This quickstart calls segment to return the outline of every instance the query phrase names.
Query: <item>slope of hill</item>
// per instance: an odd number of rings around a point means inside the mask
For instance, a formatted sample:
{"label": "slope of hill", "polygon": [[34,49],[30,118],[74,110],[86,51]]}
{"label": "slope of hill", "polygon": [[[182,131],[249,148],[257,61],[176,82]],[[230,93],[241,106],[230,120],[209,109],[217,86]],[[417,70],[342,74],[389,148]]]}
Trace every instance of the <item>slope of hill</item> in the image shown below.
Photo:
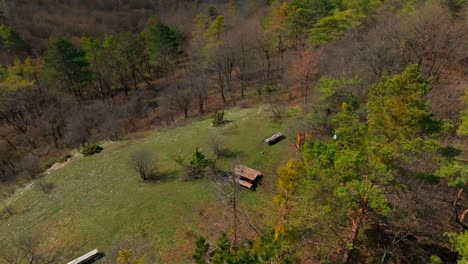
{"label": "slope of hill", "polygon": [[[224,126],[215,128],[210,125],[210,120],[196,121],[185,126],[153,132],[142,139],[108,143],[104,145],[105,150],[98,155],[73,159],[63,167],[47,176],[46,180],[56,186],[50,194],[42,193],[38,182],[34,182],[32,187],[14,196],[10,205],[16,213],[8,218],[0,220],[0,233],[10,235],[0,237],[2,245],[8,244],[17,238],[26,235],[39,236],[41,241],[46,248],[56,250],[63,247],[75,249],[71,256],[97,248],[112,256],[113,247],[130,239],[152,241],[150,252],[157,252],[156,258],[166,263],[179,263],[188,258],[193,248],[194,235],[213,235],[229,226],[228,221],[228,208],[222,205],[226,197],[217,191],[216,186],[207,179],[185,182],[180,180],[181,174],[171,156],[177,153],[188,158],[196,147],[201,147],[209,157],[213,157],[209,150],[209,142],[215,136],[222,138],[226,146],[234,155],[219,161],[221,167],[227,169],[238,161],[263,171],[266,179],[257,192],[242,191],[241,199],[246,211],[253,215],[251,221],[262,224],[263,208],[267,208],[275,189],[277,164],[281,163],[295,153],[293,143],[289,140],[285,140],[274,146],[265,145],[262,139],[279,130],[287,134],[289,138],[295,138],[292,129],[295,123],[293,117],[281,125],[269,121],[268,112],[263,108],[235,110],[228,111],[227,117],[231,122]],[[131,153],[138,149],[146,149],[158,158],[162,170],[168,175],[159,182],[149,183],[143,182],[128,164]],[[246,234],[252,231],[245,227]]]}

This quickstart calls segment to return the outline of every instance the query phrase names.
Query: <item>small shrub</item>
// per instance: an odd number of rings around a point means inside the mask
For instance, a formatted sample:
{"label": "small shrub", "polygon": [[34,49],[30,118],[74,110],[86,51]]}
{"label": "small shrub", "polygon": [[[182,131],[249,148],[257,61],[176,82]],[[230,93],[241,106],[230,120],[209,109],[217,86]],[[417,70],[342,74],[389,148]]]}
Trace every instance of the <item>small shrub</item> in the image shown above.
{"label": "small shrub", "polygon": [[286,107],[284,106],[285,105],[272,103],[273,104],[270,104],[271,117],[274,122],[278,122],[280,121],[285,117],[286,113]]}
{"label": "small shrub", "polygon": [[186,173],[186,178],[187,180],[196,179],[200,178],[204,176],[205,170],[207,167],[211,162],[210,160],[206,158],[205,154],[197,148],[196,148],[191,160],[190,161],[189,165],[185,167]]}
{"label": "small shrub", "polygon": [[62,163],[66,162],[73,156],[70,154],[68,154],[63,156],[56,162]]}
{"label": "small shrub", "polygon": [[90,156],[101,152],[103,149],[102,147],[96,144],[87,144],[81,148],[79,152],[85,156]]}
{"label": "small shrub", "polygon": [[197,148],[193,154],[191,159],[188,164],[184,162],[184,159],[179,155],[173,158],[176,162],[178,164],[183,168],[185,176],[184,175],[184,180],[188,181],[189,180],[199,179],[200,178],[204,176],[206,168],[213,163],[208,159],[207,159],[204,153]]}
{"label": "small shrub", "polygon": [[205,168],[209,165],[210,161],[208,160],[203,152],[198,149],[200,148],[196,148],[194,153],[190,162],[190,165],[194,167],[199,169],[203,169]]}
{"label": "small shrub", "polygon": [[15,212],[14,208],[10,205],[7,205],[6,202],[3,206],[3,207],[0,211],[0,217],[4,217],[7,218],[15,214]]}
{"label": "small shrub", "polygon": [[39,182],[40,186],[42,191],[47,194],[48,193],[50,193],[55,187],[56,186],[52,183],[48,182],[44,179],[41,179]]}
{"label": "small shrub", "polygon": [[224,143],[222,139],[218,137],[213,137],[211,141],[210,142],[210,147],[213,153],[215,154],[216,158],[222,158],[226,156],[226,152],[227,152],[226,148],[224,147]]}
{"label": "small shrub", "polygon": [[212,125],[216,127],[216,126],[220,126],[221,125],[225,122],[224,117],[224,111],[219,112],[217,111],[216,111],[213,116]]}
{"label": "small shrub", "polygon": [[43,171],[45,171],[53,166],[56,162],[56,160],[51,158],[48,159],[42,162],[42,165],[40,166]]}
{"label": "small shrub", "polygon": [[178,164],[178,165],[183,166],[185,159],[179,154],[173,154],[175,155],[171,155],[171,159]]}
{"label": "small shrub", "polygon": [[150,153],[146,152],[148,151],[139,150],[132,154],[131,159],[130,161],[131,165],[139,175],[144,181],[150,181],[157,180],[158,176],[161,176],[158,169],[157,163],[155,159],[151,157]]}

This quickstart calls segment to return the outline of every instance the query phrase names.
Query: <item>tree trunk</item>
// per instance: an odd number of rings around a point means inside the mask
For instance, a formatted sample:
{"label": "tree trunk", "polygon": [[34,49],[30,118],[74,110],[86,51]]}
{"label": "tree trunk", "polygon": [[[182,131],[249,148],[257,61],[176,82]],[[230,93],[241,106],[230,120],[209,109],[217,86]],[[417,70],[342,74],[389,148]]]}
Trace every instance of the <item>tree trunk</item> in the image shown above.
{"label": "tree trunk", "polygon": [[132,76],[134,85],[134,89],[136,90],[138,89],[137,84],[136,72],[135,67],[132,67]]}
{"label": "tree trunk", "polygon": [[233,245],[236,246],[237,246],[238,236],[238,217],[237,198],[237,185],[235,181],[232,181],[233,187],[232,205],[233,215]]}
{"label": "tree trunk", "polygon": [[352,228],[350,238],[347,245],[346,246],[345,251],[343,257],[343,263],[347,264],[349,261],[354,248],[354,245],[357,239],[365,211],[365,209],[367,202],[367,198],[364,198],[364,200],[361,207],[360,207],[358,211],[358,215],[352,221]]}
{"label": "tree trunk", "polygon": [[242,60],[240,72],[239,77],[240,77],[241,85],[241,98],[244,98],[245,94],[245,71],[246,67],[245,62],[245,54],[244,47],[242,47]]}
{"label": "tree trunk", "polygon": [[199,113],[201,116],[204,112],[204,108],[203,107],[204,103],[202,98],[200,96],[198,101],[199,109]]}
{"label": "tree trunk", "polygon": [[464,185],[462,188],[460,188],[452,204],[452,206],[455,218],[455,222],[460,225],[463,229],[464,230],[468,230],[468,226],[463,223],[464,221],[465,216],[467,213],[468,209],[467,209],[460,215],[457,207],[458,205],[458,203],[464,191],[464,187],[468,184],[466,181]]}

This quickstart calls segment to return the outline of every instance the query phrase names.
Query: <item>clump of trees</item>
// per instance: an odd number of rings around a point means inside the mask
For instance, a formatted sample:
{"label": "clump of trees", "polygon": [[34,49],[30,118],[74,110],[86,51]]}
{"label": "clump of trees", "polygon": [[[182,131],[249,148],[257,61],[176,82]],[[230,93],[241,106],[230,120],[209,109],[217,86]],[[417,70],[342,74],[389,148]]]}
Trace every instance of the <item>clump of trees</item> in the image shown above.
{"label": "clump of trees", "polygon": [[[411,232],[412,228],[409,218],[402,218],[401,214],[414,214],[412,206],[403,204],[394,196],[413,191],[398,189],[399,184],[406,185],[405,177],[413,177],[409,172],[423,175],[427,172],[434,173],[449,180],[449,184],[460,188],[453,203],[446,209],[454,211],[454,217],[448,217],[445,221],[455,221],[463,230],[467,228],[463,223],[467,209],[460,210],[460,196],[466,183],[466,165],[457,159],[460,151],[443,151],[445,157],[441,167],[437,166],[441,151],[439,138],[448,133],[443,121],[435,119],[426,101],[426,96],[433,84],[431,78],[425,77],[422,69],[416,65],[409,65],[404,71],[391,77],[383,76],[378,83],[371,85],[365,101],[361,104],[358,97],[348,91],[352,81],[328,79],[321,80],[322,99],[316,107],[318,112],[324,106],[325,119],[314,119],[315,125],[329,127],[328,137],[308,142],[302,149],[302,161],[290,160],[278,170],[278,189],[275,201],[278,211],[273,237],[281,237],[283,242],[278,250],[283,253],[283,257],[296,254],[322,262],[351,263],[370,253],[377,254],[375,260],[381,261],[382,256],[390,262],[408,258],[428,261],[430,254],[420,257],[405,253],[411,242],[399,232]],[[211,251],[205,240],[198,239],[194,259],[203,263],[214,262],[215,249]],[[381,232],[382,229],[390,237],[376,238],[363,235],[363,232]],[[456,245],[462,245],[462,235],[454,233],[450,238]],[[422,160],[433,169],[412,165]],[[401,239],[388,248],[385,239]],[[383,247],[365,246],[382,243]],[[455,249],[463,256],[459,246]],[[417,217],[427,217],[416,213]],[[399,247],[405,247],[401,252]],[[433,256],[434,261],[439,257]]]}
{"label": "clump of trees", "polygon": [[270,263],[274,262],[283,263],[292,263],[297,260],[292,256],[287,254],[281,246],[283,241],[280,237],[275,236],[274,232],[270,232],[258,237],[253,241],[247,241],[246,243],[239,245],[233,244],[225,233],[221,234],[215,245],[208,243],[204,237],[199,237],[195,244],[194,254],[192,256],[193,261],[198,264],[219,263]]}

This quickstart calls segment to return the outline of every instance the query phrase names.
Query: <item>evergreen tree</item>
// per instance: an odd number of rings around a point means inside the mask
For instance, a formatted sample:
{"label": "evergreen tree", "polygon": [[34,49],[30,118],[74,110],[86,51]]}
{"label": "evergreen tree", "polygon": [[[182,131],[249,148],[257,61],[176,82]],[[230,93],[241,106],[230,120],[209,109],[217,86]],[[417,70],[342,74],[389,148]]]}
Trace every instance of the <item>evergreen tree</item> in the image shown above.
{"label": "evergreen tree", "polygon": [[0,23],[0,45],[9,52],[18,53],[23,52],[28,53],[32,50],[31,49],[30,45],[20,36],[18,32],[13,29],[12,27],[8,26],[5,25]]}
{"label": "evergreen tree", "polygon": [[[251,264],[292,263],[293,258],[289,252],[285,252],[282,247],[283,243],[282,238],[275,235],[273,231],[260,235],[253,241],[247,241],[242,245],[238,246],[234,246],[225,233],[222,232],[214,247],[207,243],[205,238],[201,237],[197,239],[194,252],[192,259],[198,264],[205,264],[209,263],[218,264]],[[210,253],[210,248],[212,248]]]}
{"label": "evergreen tree", "polygon": [[44,59],[45,63],[45,74],[48,80],[60,87],[67,90],[75,95],[80,101],[83,96],[83,89],[89,85],[92,77],[88,61],[86,59],[86,55],[83,50],[74,46],[69,39],[61,36],[52,38],[49,42],[47,52]]}
{"label": "evergreen tree", "polygon": [[161,22],[154,22],[148,25],[144,33],[149,54],[149,60],[153,66],[162,67],[164,71],[167,71],[167,68],[170,61],[175,58],[180,54],[180,46],[182,43],[184,38],[182,34],[178,31],[169,27]]}
{"label": "evergreen tree", "polygon": [[459,257],[458,261],[456,262],[459,264],[467,264],[468,262],[468,231],[465,230],[464,232],[458,234],[456,233],[448,233],[447,235],[451,244],[453,245],[454,251],[458,253]]}
{"label": "evergreen tree", "polygon": [[192,255],[192,259],[194,260],[196,264],[207,264],[208,254],[210,246],[206,241],[207,240],[203,237],[199,237],[196,242],[195,247],[194,254]]}
{"label": "evergreen tree", "polygon": [[431,121],[431,113],[423,97],[430,90],[430,79],[424,78],[421,73],[417,65],[410,65],[403,72],[392,77],[383,77],[381,81],[370,88],[367,105],[369,130],[370,135],[373,139],[374,149],[384,159],[388,161],[395,160],[399,158],[408,158],[415,153],[430,150],[434,150],[435,142],[426,137],[427,133],[425,125]]}
{"label": "evergreen tree", "polygon": [[81,48],[85,52],[87,61],[90,63],[90,68],[93,74],[93,78],[94,86],[96,87],[99,94],[103,100],[109,96],[110,96],[110,86],[111,84],[109,80],[112,75],[111,70],[110,72],[111,67],[109,61],[109,55],[103,42],[99,40],[90,38],[83,38]]}

